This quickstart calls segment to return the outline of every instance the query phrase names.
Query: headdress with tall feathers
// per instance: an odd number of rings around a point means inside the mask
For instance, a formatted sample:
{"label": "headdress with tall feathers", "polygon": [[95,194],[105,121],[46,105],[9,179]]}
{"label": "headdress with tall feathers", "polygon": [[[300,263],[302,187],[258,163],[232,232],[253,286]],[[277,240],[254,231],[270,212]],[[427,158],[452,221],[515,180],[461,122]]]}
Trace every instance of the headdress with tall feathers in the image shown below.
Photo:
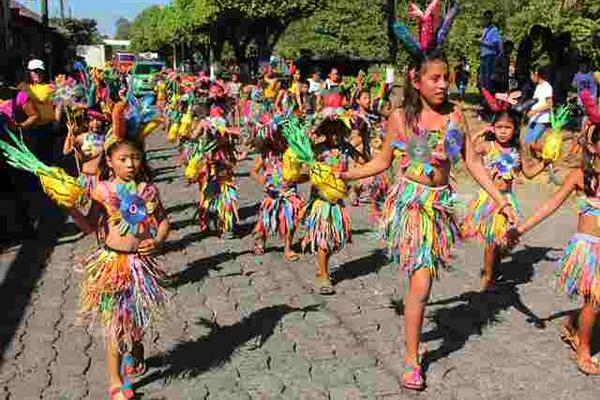
{"label": "headdress with tall feathers", "polygon": [[459,6],[457,1],[453,2],[443,19],[441,17],[441,0],[432,0],[428,7],[423,11],[414,3],[410,1],[408,15],[417,21],[419,36],[418,41],[411,33],[407,26],[402,21],[396,21],[393,26],[395,34],[412,56],[418,59],[424,59],[426,54],[436,49],[441,49],[446,39],[452,24],[459,11]]}

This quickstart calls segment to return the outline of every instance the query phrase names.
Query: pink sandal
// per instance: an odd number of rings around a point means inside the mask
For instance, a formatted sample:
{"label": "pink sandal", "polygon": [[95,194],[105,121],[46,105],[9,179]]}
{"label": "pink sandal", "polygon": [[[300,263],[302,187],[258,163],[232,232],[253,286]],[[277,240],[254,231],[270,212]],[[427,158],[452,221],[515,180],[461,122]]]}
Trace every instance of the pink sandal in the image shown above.
{"label": "pink sandal", "polygon": [[402,386],[407,389],[412,390],[421,391],[425,389],[425,384],[421,369],[421,365],[416,367],[406,364],[405,363],[404,371],[402,375]]}

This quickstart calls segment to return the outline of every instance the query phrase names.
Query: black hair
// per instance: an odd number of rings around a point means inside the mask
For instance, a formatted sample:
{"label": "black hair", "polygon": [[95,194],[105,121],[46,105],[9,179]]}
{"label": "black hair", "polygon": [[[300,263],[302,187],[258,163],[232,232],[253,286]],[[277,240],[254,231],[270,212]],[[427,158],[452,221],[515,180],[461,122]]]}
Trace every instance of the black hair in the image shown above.
{"label": "black hair", "polygon": [[538,65],[534,70],[542,79],[547,80],[549,79],[551,70],[549,66],[547,65]]}
{"label": "black hair", "polygon": [[447,66],[447,62],[443,54],[438,50],[434,50],[421,59],[415,60],[409,65],[408,74],[406,74],[406,80],[404,88],[404,94],[402,106],[405,113],[407,126],[414,126],[418,119],[422,109],[422,104],[419,91],[414,88],[411,77],[410,71],[414,71],[415,77],[420,76],[424,73],[428,64],[432,62],[444,62]]}
{"label": "black hair", "polygon": [[486,10],[485,12],[484,10],[483,17],[491,20],[493,17],[493,11],[489,10]]}
{"label": "black hair", "polygon": [[111,177],[111,171],[109,166],[107,160],[113,153],[117,149],[125,145],[131,146],[142,154],[142,162],[140,170],[135,178],[136,182],[146,182],[150,181],[150,175],[145,153],[143,150],[143,143],[125,138],[124,140],[116,141],[107,148],[106,147],[105,152],[100,161],[100,180],[109,180]]}
{"label": "black hair", "polygon": [[[492,125],[501,120],[506,119],[513,123],[514,127],[514,133],[512,138],[509,143],[510,146],[516,148],[520,148],[520,144],[519,140],[520,132],[521,115],[515,111],[511,110],[504,110],[496,113],[493,119]],[[495,134],[493,139],[495,141]]]}
{"label": "black hair", "polygon": [[[583,148],[583,164],[584,186],[584,192],[586,196],[595,197],[598,186],[597,172],[594,169],[594,158],[598,156],[590,151],[585,144]],[[600,140],[600,129],[596,126],[595,126],[590,138],[590,139],[586,144],[591,144],[596,145]]]}
{"label": "black hair", "polygon": [[341,138],[347,136],[351,133],[349,128],[340,120],[335,120],[327,119],[319,125],[315,131],[316,135],[323,136],[332,136],[336,138]]}

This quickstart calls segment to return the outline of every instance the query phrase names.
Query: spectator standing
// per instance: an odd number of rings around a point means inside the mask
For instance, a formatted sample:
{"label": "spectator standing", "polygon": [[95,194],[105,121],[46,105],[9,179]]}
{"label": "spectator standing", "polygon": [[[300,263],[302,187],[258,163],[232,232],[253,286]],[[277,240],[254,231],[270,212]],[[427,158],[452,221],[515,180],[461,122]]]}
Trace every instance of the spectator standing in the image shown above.
{"label": "spectator standing", "polygon": [[457,89],[460,101],[463,101],[467,89],[470,76],[470,68],[467,61],[464,56],[459,59],[459,63],[455,67],[454,72],[455,82]]}
{"label": "spectator standing", "polygon": [[496,91],[500,93],[507,93],[509,90],[509,71],[511,60],[512,53],[514,48],[514,45],[512,41],[505,41],[503,48],[503,52],[497,57],[495,65],[494,82],[494,86]]}
{"label": "spectator standing", "polygon": [[493,15],[492,11],[488,10],[483,13],[481,21],[483,28],[483,32],[480,41],[480,87],[488,89],[490,92],[495,93],[495,90],[493,86],[493,78],[495,70],[496,59],[502,54],[502,38],[499,30],[493,23]]}

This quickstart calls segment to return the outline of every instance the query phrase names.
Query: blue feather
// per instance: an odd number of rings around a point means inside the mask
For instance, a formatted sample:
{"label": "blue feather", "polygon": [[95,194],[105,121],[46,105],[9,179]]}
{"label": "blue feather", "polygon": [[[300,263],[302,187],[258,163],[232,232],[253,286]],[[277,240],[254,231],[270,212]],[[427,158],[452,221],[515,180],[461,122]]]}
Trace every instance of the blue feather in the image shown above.
{"label": "blue feather", "polygon": [[438,47],[442,46],[447,37],[447,36],[450,31],[453,22],[457,15],[459,11],[459,5],[457,1],[455,1],[447,12],[441,25],[440,29],[438,30],[436,42]]}
{"label": "blue feather", "polygon": [[411,54],[419,58],[423,58],[423,53],[418,42],[414,38],[409,30],[406,25],[399,21],[395,21],[393,25],[394,32],[397,37]]}

